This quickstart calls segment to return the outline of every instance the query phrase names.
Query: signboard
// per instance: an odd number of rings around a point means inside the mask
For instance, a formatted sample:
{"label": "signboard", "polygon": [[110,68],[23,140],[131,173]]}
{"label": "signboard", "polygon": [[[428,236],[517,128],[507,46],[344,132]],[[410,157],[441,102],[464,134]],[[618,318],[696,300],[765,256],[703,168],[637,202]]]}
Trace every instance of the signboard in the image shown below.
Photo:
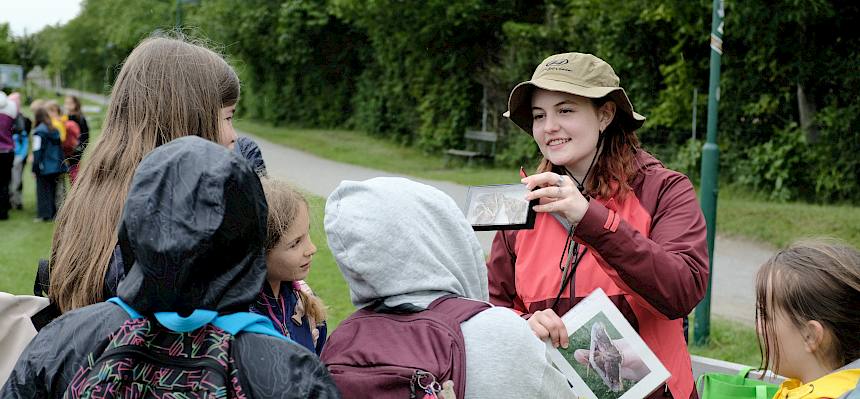
{"label": "signboard", "polygon": [[23,67],[19,65],[0,64],[0,87],[19,88],[24,85],[24,80]]}

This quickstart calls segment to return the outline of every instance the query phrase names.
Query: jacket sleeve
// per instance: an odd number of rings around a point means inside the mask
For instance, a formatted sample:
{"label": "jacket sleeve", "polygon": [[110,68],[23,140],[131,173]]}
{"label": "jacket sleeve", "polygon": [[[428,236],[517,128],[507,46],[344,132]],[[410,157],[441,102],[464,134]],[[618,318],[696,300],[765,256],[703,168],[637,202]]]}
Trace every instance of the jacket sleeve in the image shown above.
{"label": "jacket sleeve", "polygon": [[100,303],[67,313],[44,327],[29,344],[19,358],[9,378],[0,392],[1,399],[21,398],[43,398],[52,397],[61,398],[75,374],[86,364],[88,356],[101,354],[108,343],[108,337],[128,316],[122,309],[110,303]]}
{"label": "jacket sleeve", "polygon": [[565,376],[553,366],[548,357],[547,345],[536,337],[525,321],[518,318],[507,309],[496,307],[479,313],[461,325],[466,351],[466,382],[465,397],[498,398],[566,398],[573,399],[577,397],[569,387]]}
{"label": "jacket sleeve", "polygon": [[277,338],[256,334],[242,334],[235,341],[233,352],[240,375],[240,385],[249,398],[340,398],[339,393],[326,368],[315,354],[293,342],[287,342]]}
{"label": "jacket sleeve", "polygon": [[36,369],[33,369],[29,364],[19,361],[15,368],[10,375],[4,386],[0,388],[0,398],[5,399],[36,398],[44,398],[49,396],[45,389],[46,385]]}
{"label": "jacket sleeve", "polygon": [[515,253],[516,231],[507,231],[501,230],[495,235],[487,263],[489,292],[490,302],[494,305],[509,308],[524,317],[528,317],[526,307],[517,294],[515,280],[515,269],[516,257]]}
{"label": "jacket sleeve", "polygon": [[705,294],[708,281],[708,261],[705,223],[692,185],[686,176],[672,171],[670,176],[658,182],[652,180],[651,184],[659,184],[654,200],[657,204],[652,216],[650,238],[642,234],[599,202],[592,199],[586,213],[575,229],[575,236],[596,251],[609,267],[603,268],[615,282],[640,298],[655,311],[672,320],[688,315]]}
{"label": "jacket sleeve", "polygon": [[319,337],[318,335],[317,342],[315,347],[316,355],[320,355],[325,345],[327,338],[328,331],[327,330],[327,324],[324,320],[323,322],[318,324],[316,328],[318,329]]}

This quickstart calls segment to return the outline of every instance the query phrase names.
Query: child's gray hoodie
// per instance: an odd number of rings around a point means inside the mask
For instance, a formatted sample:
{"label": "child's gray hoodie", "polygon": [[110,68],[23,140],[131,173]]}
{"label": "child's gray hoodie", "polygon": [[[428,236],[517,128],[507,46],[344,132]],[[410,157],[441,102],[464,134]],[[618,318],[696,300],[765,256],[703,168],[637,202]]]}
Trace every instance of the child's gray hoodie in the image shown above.
{"label": "child's gray hoodie", "polygon": [[[408,303],[426,308],[436,298],[451,293],[488,302],[487,272],[481,247],[471,227],[453,200],[436,188],[401,178],[375,178],[363,182],[343,181],[326,202],[324,224],[329,246],[349,286],[353,304],[359,309],[383,297],[388,307]],[[461,325],[466,347],[466,398],[574,398],[565,379],[547,360],[545,344],[536,337],[524,320],[508,309],[495,307],[481,312]],[[384,337],[380,337],[380,345],[384,344]]]}

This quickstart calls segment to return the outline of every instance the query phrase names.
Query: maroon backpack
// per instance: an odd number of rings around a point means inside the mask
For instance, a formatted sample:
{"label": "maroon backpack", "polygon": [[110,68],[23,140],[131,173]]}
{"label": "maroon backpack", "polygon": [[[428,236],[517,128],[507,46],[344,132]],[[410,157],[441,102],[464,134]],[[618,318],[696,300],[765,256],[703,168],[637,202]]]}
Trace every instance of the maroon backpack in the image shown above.
{"label": "maroon backpack", "polygon": [[422,398],[432,389],[437,396],[444,382],[451,380],[457,398],[464,398],[466,379],[464,338],[459,325],[478,313],[491,307],[489,303],[447,295],[433,301],[427,309],[411,313],[393,313],[385,311],[359,310],[342,322],[328,339],[321,356],[322,361],[326,364],[334,381],[344,398],[369,398],[388,399]]}

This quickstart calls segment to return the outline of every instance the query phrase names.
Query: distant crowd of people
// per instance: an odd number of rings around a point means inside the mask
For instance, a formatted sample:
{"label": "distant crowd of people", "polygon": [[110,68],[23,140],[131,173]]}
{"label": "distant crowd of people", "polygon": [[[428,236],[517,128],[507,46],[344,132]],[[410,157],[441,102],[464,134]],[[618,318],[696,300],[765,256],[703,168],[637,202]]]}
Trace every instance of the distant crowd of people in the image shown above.
{"label": "distant crowd of people", "polygon": [[[214,51],[181,39],[154,37],[142,41],[127,58],[115,81],[100,138],[81,160],[88,143],[88,128],[77,97],[67,97],[64,114],[57,103],[34,101],[32,129],[20,112],[20,96],[0,97],[14,139],[0,135],[0,166],[21,172],[30,146],[37,180],[39,219],[56,221],[50,257],[40,266],[34,290],[49,299],[46,306],[29,307],[27,321],[35,336],[7,352],[17,359],[0,394],[0,398],[73,397],[136,397],[577,398],[565,375],[548,360],[546,344],[567,349],[570,335],[561,317],[597,288],[604,291],[672,376],[647,398],[698,398],[682,321],[706,294],[709,273],[705,223],[689,178],[668,168],[640,147],[636,132],[646,118],[637,113],[610,64],[588,53],[554,54],[541,62],[530,79],[513,87],[505,116],[534,140],[543,157],[534,175],[521,177],[537,215],[533,229],[498,231],[487,259],[470,225],[453,199],[435,188],[399,177],[342,182],[327,199],[323,223],[328,245],[346,281],[355,312],[329,333],[326,304],[306,283],[317,249],[310,235],[312,220],[308,203],[297,189],[268,175],[262,153],[251,139],[237,137],[231,121],[240,95],[240,80],[231,66]],[[756,281],[757,322],[767,368],[786,377],[776,398],[836,398],[854,394],[860,375],[860,251],[844,243],[817,240],[797,243],[782,250],[761,267]],[[59,212],[56,191],[65,173],[72,183]]]}
{"label": "distant crowd of people", "polygon": [[37,99],[30,103],[29,109],[33,119],[26,116],[22,107],[21,94],[17,92],[6,94],[0,91],[0,220],[8,220],[10,209],[23,210],[23,178],[27,163],[32,163],[32,172],[36,180],[37,221],[53,221],[65,197],[67,175],[71,184],[76,179],[80,161],[89,142],[89,126],[82,110],[79,98],[71,95],[65,97],[64,106],[60,106],[56,101]]}

